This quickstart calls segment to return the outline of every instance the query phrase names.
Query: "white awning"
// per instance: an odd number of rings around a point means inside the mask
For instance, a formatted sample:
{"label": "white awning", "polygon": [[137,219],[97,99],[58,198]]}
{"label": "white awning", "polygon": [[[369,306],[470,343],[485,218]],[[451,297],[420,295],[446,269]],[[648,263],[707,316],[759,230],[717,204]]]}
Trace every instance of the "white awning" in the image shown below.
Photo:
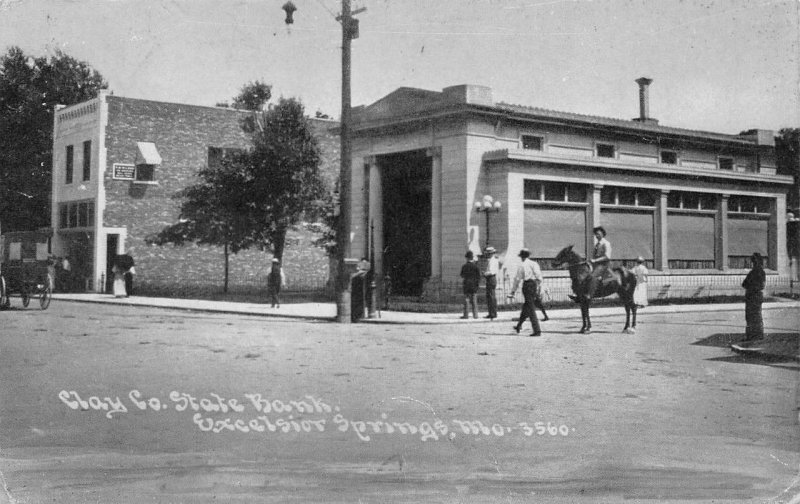
{"label": "white awning", "polygon": [[136,158],[136,164],[159,165],[163,162],[154,143],[150,142],[137,142],[138,150],[138,154]]}

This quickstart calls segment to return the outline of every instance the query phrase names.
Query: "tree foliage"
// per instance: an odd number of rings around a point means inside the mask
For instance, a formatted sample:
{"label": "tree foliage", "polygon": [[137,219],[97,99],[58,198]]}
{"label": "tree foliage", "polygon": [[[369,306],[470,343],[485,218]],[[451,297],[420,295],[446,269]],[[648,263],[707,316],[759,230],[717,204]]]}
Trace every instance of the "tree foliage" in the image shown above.
{"label": "tree foliage", "polygon": [[232,104],[233,108],[245,110],[256,111],[262,110],[271,97],[271,85],[256,80],[243,86],[238,96],[235,97]]}
{"label": "tree foliage", "polygon": [[254,225],[254,239],[272,250],[276,257],[282,259],[287,231],[298,223],[304,216],[315,215],[322,212],[325,206],[326,188],[320,173],[321,152],[310,122],[306,115],[302,104],[299,100],[281,98],[276,106],[268,110],[255,113],[243,122],[243,128],[251,135],[253,147],[240,168],[246,175],[247,185],[241,196],[246,202],[252,216],[250,220]]}
{"label": "tree foliage", "polygon": [[795,182],[788,199],[788,204],[790,208],[797,209],[800,205],[800,128],[785,128],[780,130],[779,135],[776,139],[776,147],[777,165],[779,173],[793,176]]}
{"label": "tree foliage", "polygon": [[176,193],[173,197],[182,201],[179,222],[165,228],[155,235],[147,237],[146,241],[151,244],[163,245],[169,243],[181,246],[187,242],[223,246],[225,264],[224,291],[227,292],[229,280],[229,256],[253,245],[252,224],[248,221],[249,213],[240,196],[241,188],[246,186],[247,182],[238,168],[246,154],[234,152],[230,157],[224,158],[218,166],[213,166],[202,169],[199,173],[200,182]]}
{"label": "tree foliage", "polygon": [[52,161],[52,138],[55,105],[70,105],[95,98],[99,90],[109,87],[103,77],[86,63],[77,60],[59,51],[49,57],[34,57],[27,55],[18,47],[11,47],[0,59],[0,222],[5,230],[28,230],[50,225],[50,204]]}

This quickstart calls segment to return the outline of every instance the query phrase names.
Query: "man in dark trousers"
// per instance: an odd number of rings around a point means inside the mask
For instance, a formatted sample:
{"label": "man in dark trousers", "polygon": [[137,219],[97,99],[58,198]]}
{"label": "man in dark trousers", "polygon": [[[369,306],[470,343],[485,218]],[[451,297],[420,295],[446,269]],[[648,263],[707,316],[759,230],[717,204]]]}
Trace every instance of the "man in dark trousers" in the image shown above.
{"label": "man in dark trousers", "polygon": [[462,266],[460,275],[463,279],[464,309],[462,319],[469,319],[468,315],[470,306],[473,314],[473,318],[477,319],[477,292],[479,288],[481,272],[477,264],[473,261],[474,255],[472,251],[467,251],[465,255],[466,262]]}
{"label": "man in dark trousers", "polygon": [[484,274],[486,285],[486,296],[488,315],[484,318],[492,319],[497,318],[497,302],[496,297],[497,277],[499,273],[500,264],[494,247],[489,246],[484,250],[484,255],[487,260],[487,266]]}
{"label": "man in dark trousers", "polygon": [[514,326],[514,330],[519,333],[526,318],[530,319],[533,331],[531,336],[541,336],[541,331],[538,318],[535,312],[536,301],[539,296],[539,291],[543,278],[539,264],[530,259],[530,251],[526,248],[522,248],[519,254],[522,263],[518,269],[512,290],[508,297],[513,299],[518,286],[522,283],[522,290],[524,301],[518,323]]}

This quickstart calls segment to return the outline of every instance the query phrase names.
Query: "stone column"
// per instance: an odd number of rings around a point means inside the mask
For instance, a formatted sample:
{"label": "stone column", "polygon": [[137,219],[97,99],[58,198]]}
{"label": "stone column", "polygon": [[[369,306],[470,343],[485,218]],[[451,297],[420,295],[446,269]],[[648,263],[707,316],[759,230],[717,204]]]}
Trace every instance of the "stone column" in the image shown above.
{"label": "stone column", "polygon": [[431,173],[432,177],[431,190],[431,276],[441,278],[442,274],[442,152],[441,147],[432,147],[427,149],[427,154],[431,159]]}
{"label": "stone column", "polygon": [[594,184],[586,216],[587,224],[585,250],[584,252],[586,257],[590,257],[594,248],[594,237],[592,230],[594,227],[602,225],[600,208],[601,202],[601,191],[604,185]]}
{"label": "stone column", "polygon": [[720,194],[718,197],[718,208],[715,220],[715,232],[716,236],[715,243],[715,262],[716,268],[726,272],[729,268],[728,255],[729,246],[728,231],[728,204],[729,194]]}
{"label": "stone column", "polygon": [[669,190],[662,190],[656,203],[655,220],[654,266],[656,270],[665,271],[669,269],[668,256],[668,241],[667,224],[668,218],[667,205]]}

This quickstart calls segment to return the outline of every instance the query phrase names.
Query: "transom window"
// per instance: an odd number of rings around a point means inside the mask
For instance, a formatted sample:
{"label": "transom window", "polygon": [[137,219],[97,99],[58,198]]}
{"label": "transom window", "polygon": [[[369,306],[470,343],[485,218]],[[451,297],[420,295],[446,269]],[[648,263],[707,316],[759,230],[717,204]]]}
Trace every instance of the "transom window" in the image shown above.
{"label": "transom window", "polygon": [[717,207],[717,195],[711,194],[689,192],[673,191],[668,194],[667,203],[668,208],[676,209],[697,210],[715,210]]}
{"label": "transom window", "polygon": [[655,192],[650,190],[625,187],[604,186],[601,190],[600,198],[601,204],[608,205],[633,206],[644,206],[651,207],[655,206],[656,198]]}
{"label": "transom window", "polygon": [[586,185],[555,182],[544,182],[532,180],[526,180],[524,186],[524,199],[529,200],[555,202],[563,202],[586,203]]}
{"label": "transom window", "polygon": [[769,213],[769,199],[767,198],[744,196],[730,196],[728,203],[728,211],[736,213]]}

